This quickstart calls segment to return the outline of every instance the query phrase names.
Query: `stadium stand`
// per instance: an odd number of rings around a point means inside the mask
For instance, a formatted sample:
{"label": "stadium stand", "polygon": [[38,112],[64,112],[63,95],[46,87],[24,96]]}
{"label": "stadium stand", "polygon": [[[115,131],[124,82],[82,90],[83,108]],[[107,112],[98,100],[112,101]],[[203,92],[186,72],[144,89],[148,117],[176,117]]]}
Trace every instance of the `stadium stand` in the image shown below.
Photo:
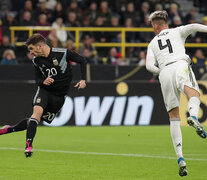
{"label": "stadium stand", "polygon": [[[17,5],[14,0],[2,0],[0,3],[0,26],[1,24],[0,33],[0,51],[1,57],[5,49],[13,49],[19,64],[28,64],[26,56],[27,52],[24,46],[20,42],[24,42],[32,33],[37,32],[41,33],[48,39],[48,43],[57,47],[66,47],[68,41],[75,44],[75,50],[80,52],[85,55],[91,64],[110,64],[111,60],[106,58],[110,57],[111,49],[117,52],[115,56],[118,60],[122,58],[121,63],[111,63],[113,64],[126,66],[137,63],[137,58],[140,53],[144,53],[146,49],[146,44],[144,45],[137,46],[136,43],[147,43],[152,39],[154,35],[152,32],[136,31],[125,32],[126,43],[135,43],[135,47],[129,46],[123,51],[124,48],[112,43],[121,43],[123,37],[121,31],[113,32],[103,30],[98,32],[90,31],[78,31],[78,39],[76,31],[55,30],[53,28],[67,27],[77,28],[84,27],[117,28],[152,27],[148,21],[148,17],[151,12],[155,10],[167,10],[169,17],[171,27],[175,27],[180,25],[192,23],[196,22],[205,24],[207,20],[205,1],[197,0],[187,0],[179,1],[167,0],[163,1],[159,0],[116,0],[112,1],[104,0],[100,1],[96,0],[83,0],[79,1],[75,0],[20,0]],[[187,41],[189,43],[207,43],[207,36],[204,34],[198,33],[193,36],[189,37]],[[33,31],[23,30],[11,31],[11,27],[18,26],[23,28],[39,26],[43,28],[48,27],[52,27],[53,29]],[[86,37],[90,37],[91,44],[98,43],[104,43],[111,42],[113,45],[107,45],[103,47],[94,45],[93,50],[89,47],[84,45]],[[187,48],[188,52],[193,58],[197,49],[202,49],[202,47],[196,48]],[[4,42],[5,37],[12,43],[5,47]],[[207,56],[206,52],[204,51],[204,56]],[[124,41],[121,45],[125,45]],[[80,43],[77,46],[77,41]]]}

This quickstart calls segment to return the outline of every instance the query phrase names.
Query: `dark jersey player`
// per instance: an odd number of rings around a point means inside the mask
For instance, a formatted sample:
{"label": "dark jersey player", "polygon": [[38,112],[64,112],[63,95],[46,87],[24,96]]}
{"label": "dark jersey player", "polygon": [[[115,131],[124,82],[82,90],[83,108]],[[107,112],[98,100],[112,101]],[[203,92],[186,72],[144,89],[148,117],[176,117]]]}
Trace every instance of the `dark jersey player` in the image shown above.
{"label": "dark jersey player", "polygon": [[24,119],[14,126],[5,126],[0,129],[0,135],[14,132],[21,131],[27,129],[26,140],[25,157],[31,157],[32,153],[32,143],[36,133],[36,129],[38,124],[41,120],[46,122],[51,123],[64,104],[65,98],[64,98],[68,91],[72,78],[71,66],[69,61],[73,61],[80,64],[81,70],[81,80],[74,86],[79,89],[86,88],[86,62],[84,58],[75,52],[62,48],[52,48],[47,45],[44,37],[39,34],[35,34],[29,38],[26,43],[28,49],[32,55],[34,55],[33,63],[35,68],[35,76],[38,87],[36,94],[33,101],[33,112],[30,118]]}

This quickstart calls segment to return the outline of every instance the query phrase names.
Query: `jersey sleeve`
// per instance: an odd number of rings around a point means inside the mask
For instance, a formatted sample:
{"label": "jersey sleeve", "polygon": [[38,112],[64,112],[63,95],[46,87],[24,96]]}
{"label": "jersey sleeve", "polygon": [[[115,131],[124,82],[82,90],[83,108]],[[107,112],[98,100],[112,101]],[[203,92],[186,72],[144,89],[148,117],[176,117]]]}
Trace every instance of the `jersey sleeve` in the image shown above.
{"label": "jersey sleeve", "polygon": [[34,65],[35,71],[35,80],[37,85],[42,85],[44,80],[45,80],[45,79],[42,74],[38,67]]}
{"label": "jersey sleeve", "polygon": [[69,60],[80,64],[81,68],[81,80],[86,80],[86,62],[85,58],[74,51],[68,50],[67,51],[67,60]]}
{"label": "jersey sleeve", "polygon": [[207,26],[205,25],[194,23],[195,24],[191,24],[183,26],[178,27],[178,29],[180,33],[183,38],[187,38],[190,34],[197,32],[206,32],[207,34]]}
{"label": "jersey sleeve", "polygon": [[160,70],[158,67],[158,65],[156,59],[152,50],[150,46],[149,45],[147,50],[146,65],[146,69],[151,72],[155,74],[159,74]]}
{"label": "jersey sleeve", "polygon": [[32,60],[34,66],[35,76],[35,80],[37,85],[39,86],[43,84],[43,82],[45,79],[43,76],[43,75],[40,70],[38,66],[35,61],[36,58],[34,57]]}

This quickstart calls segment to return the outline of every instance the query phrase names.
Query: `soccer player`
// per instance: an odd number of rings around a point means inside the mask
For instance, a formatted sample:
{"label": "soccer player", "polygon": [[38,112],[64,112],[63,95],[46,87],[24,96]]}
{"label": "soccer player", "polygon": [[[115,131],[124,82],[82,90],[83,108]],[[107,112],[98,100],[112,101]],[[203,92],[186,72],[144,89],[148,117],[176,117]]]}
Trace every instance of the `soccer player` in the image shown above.
{"label": "soccer player", "polygon": [[33,62],[35,70],[36,84],[37,82],[38,88],[36,94],[33,101],[33,112],[30,118],[26,118],[21,121],[16,125],[12,126],[5,126],[0,129],[0,135],[15,132],[21,131],[27,129],[26,138],[26,147],[24,152],[26,157],[32,157],[32,143],[36,133],[36,129],[41,120],[46,122],[51,123],[64,104],[65,98],[66,93],[67,95],[72,78],[71,66],[69,61],[73,61],[80,64],[81,68],[81,80],[74,86],[79,89],[86,88],[86,63],[85,58],[81,56],[75,52],[62,48],[53,48],[49,47],[46,43],[46,39],[42,35],[38,34],[34,34],[27,40],[26,44],[29,51],[33,56],[34,54]]}
{"label": "soccer player", "polygon": [[179,176],[186,176],[187,174],[186,164],[183,157],[182,148],[182,136],[180,127],[179,102],[180,96],[180,92],[184,93],[188,99],[188,111],[190,115],[187,119],[188,124],[196,129],[197,134],[203,138],[206,138],[206,133],[205,131],[197,119],[199,110],[200,102],[200,97],[199,88],[197,83],[193,72],[190,65],[191,61],[189,57],[185,52],[184,44],[187,37],[191,34],[198,31],[201,32],[207,32],[207,26],[202,25],[198,24],[192,24],[169,29],[168,24],[168,15],[166,11],[155,11],[150,15],[149,20],[150,20],[156,35],[153,39],[148,46],[147,55],[146,66],[147,70],[155,74],[159,74],[159,79],[164,100],[165,105],[170,119],[170,128],[171,136],[177,157],[177,161],[179,166]]}

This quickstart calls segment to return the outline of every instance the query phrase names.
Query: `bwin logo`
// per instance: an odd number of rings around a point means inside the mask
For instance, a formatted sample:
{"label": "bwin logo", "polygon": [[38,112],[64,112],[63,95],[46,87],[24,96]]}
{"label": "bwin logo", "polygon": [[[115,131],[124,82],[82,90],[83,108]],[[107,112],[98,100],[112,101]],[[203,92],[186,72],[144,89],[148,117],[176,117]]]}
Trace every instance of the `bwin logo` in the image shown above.
{"label": "bwin logo", "polygon": [[152,97],[148,96],[129,96],[131,97],[123,96],[117,96],[119,97],[111,96],[104,96],[101,102],[101,97],[97,96],[90,96],[86,103],[86,97],[83,96],[79,97],[75,97],[73,100],[71,97],[67,96],[63,107],[59,116],[54,119],[54,120],[50,125],[44,122],[43,125],[54,126],[61,126],[67,124],[73,116],[75,119],[75,125],[79,126],[83,126],[87,125],[90,119],[90,125],[95,126],[99,126],[103,125],[106,118],[110,118],[108,125],[134,125],[136,124],[139,108],[140,110],[138,124],[141,125],[149,125],[151,120],[154,104]]}

